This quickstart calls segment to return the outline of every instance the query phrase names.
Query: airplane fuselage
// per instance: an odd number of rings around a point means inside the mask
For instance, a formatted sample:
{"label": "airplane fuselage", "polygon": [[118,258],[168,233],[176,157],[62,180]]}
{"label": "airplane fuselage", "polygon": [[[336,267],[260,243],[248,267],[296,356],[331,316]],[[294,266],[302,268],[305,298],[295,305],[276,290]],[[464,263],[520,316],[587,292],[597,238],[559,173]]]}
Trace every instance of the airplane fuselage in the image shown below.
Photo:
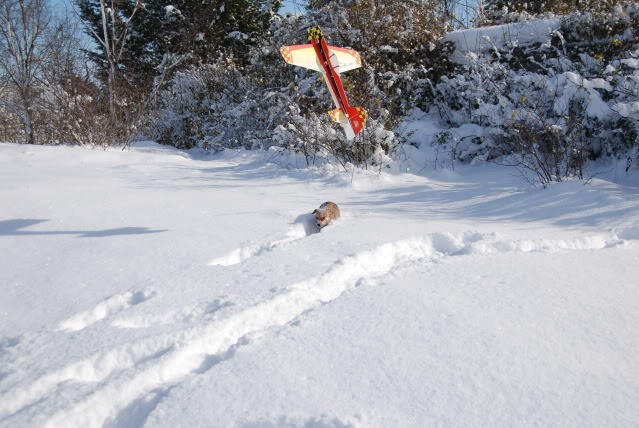
{"label": "airplane fuselage", "polygon": [[326,41],[323,37],[318,40],[312,40],[311,42],[316,52],[317,56],[323,75],[336,106],[341,109],[344,114],[348,117],[348,107],[350,107],[347,96],[344,89],[343,84],[339,75],[336,71],[331,61],[331,55],[327,45]]}

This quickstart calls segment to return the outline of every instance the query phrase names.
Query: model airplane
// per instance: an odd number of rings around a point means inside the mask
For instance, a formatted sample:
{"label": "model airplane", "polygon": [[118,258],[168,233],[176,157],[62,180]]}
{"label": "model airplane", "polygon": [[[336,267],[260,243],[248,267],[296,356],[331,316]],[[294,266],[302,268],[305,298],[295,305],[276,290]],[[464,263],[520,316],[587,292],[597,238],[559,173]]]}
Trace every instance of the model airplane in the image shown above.
{"label": "model airplane", "polygon": [[332,119],[340,124],[344,130],[349,141],[356,137],[365,126],[366,118],[366,111],[362,108],[350,106],[340,77],[341,73],[361,67],[362,63],[360,55],[355,50],[336,47],[328,45],[319,27],[312,27],[308,33],[311,44],[286,46],[279,49],[287,63],[317,71],[322,73],[337,108],[328,112]]}

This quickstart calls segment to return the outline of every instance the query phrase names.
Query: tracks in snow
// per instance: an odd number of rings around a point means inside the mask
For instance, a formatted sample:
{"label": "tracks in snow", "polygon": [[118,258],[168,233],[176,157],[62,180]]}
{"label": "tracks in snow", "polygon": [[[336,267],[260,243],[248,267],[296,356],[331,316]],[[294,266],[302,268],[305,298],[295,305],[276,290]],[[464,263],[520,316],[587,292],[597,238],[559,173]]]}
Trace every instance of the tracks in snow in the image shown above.
{"label": "tracks in snow", "polygon": [[305,214],[298,217],[288,232],[285,238],[242,246],[232,250],[226,254],[209,261],[209,266],[229,266],[241,263],[246,260],[252,257],[261,255],[292,243],[312,234],[320,232],[315,225],[315,217],[311,214]]}
{"label": "tracks in snow", "polygon": [[155,291],[149,288],[139,290],[129,291],[112,296],[99,303],[92,308],[86,311],[77,314],[60,323],[58,330],[79,331],[98,321],[111,316],[115,314],[147,300],[156,295]]}
{"label": "tracks in snow", "polygon": [[209,262],[209,266],[229,266],[238,264],[252,257],[260,255],[274,250],[285,245],[293,242],[301,238],[302,236],[298,237],[292,236],[294,237],[287,237],[279,240],[271,241],[259,244],[251,244],[237,248],[224,255],[214,259]]}
{"label": "tracks in snow", "polygon": [[[342,258],[323,273],[286,287],[271,298],[239,310],[223,318],[194,324],[176,333],[160,335],[125,345],[71,364],[43,376],[27,386],[3,391],[0,397],[0,418],[9,416],[30,405],[46,398],[69,381],[82,382],[100,382],[93,392],[69,403],[67,407],[47,417],[46,426],[95,427],[124,418],[134,410],[146,405],[146,409],[141,413],[148,414],[163,395],[185,378],[206,372],[222,361],[231,358],[252,333],[287,324],[306,312],[334,300],[363,280],[381,277],[396,269],[417,262],[431,262],[442,258],[468,254],[485,254],[538,251],[551,252],[557,251],[598,249],[625,244],[613,234],[593,235],[575,239],[559,240],[498,240],[494,235],[468,232],[456,234],[440,233],[383,244],[373,249]],[[79,330],[140,300],[133,291],[107,299],[91,310],[79,314],[60,324],[66,330]],[[144,291],[145,299],[153,295]]]}

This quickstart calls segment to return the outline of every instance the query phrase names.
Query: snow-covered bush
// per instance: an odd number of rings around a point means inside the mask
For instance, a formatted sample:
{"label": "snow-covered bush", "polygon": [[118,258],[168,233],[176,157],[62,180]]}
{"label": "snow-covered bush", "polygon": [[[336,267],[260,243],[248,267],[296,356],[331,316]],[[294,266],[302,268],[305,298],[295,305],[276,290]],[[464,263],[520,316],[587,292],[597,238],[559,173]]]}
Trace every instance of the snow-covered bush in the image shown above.
{"label": "snow-covered bush", "polygon": [[610,12],[616,5],[621,4],[625,0],[484,0],[480,18],[483,25],[490,25],[510,23],[526,21],[543,17],[550,17],[558,15],[567,15],[572,12],[589,13],[595,13]]}
{"label": "snow-covered bush", "polygon": [[[246,94],[242,94],[243,76],[231,61],[197,67],[176,73],[167,89],[158,92],[156,101],[160,107],[154,115],[150,131],[151,136],[159,142],[183,149],[198,147],[215,150],[220,150],[225,143],[230,147],[240,147],[244,145],[243,136],[237,133],[232,136],[234,122],[244,119],[240,112],[246,113],[250,103],[244,103]],[[245,108],[239,109],[240,103]]]}
{"label": "snow-covered bush", "polygon": [[611,14],[574,14],[567,17],[562,24],[563,49],[569,59],[578,65],[578,70],[585,77],[605,80],[607,90],[604,94],[604,100],[611,110],[609,118],[614,124],[607,146],[601,148],[601,154],[611,154],[617,156],[622,156],[639,145],[639,3],[629,3],[622,6],[616,6]]}
{"label": "snow-covered bush", "polygon": [[309,27],[313,22],[320,25],[331,44],[351,47],[361,54],[364,64],[361,69],[350,72],[346,75],[349,93],[354,102],[366,106],[374,118],[380,110],[384,110],[387,118],[394,125],[415,106],[425,108],[424,102],[432,95],[430,83],[452,69],[446,46],[440,42],[446,28],[445,19],[441,12],[438,1],[432,0],[336,0],[328,2],[316,2],[305,18]]}
{"label": "snow-covered bush", "polygon": [[162,143],[186,149],[198,147],[211,151],[217,151],[226,148],[240,148],[253,149],[285,144],[289,147],[310,150],[308,141],[298,142],[302,135],[314,133],[310,130],[316,125],[312,119],[306,120],[304,114],[314,87],[319,85],[314,76],[295,76],[295,67],[288,67],[281,57],[276,43],[252,51],[249,65],[240,65],[231,58],[222,59],[210,64],[195,66],[175,74],[166,87],[157,93],[156,107],[149,129],[150,136]]}
{"label": "snow-covered bush", "polygon": [[[628,4],[623,8],[618,6],[612,14],[572,14],[563,18],[559,29],[553,31],[550,38],[522,43],[518,40],[483,40],[493,47],[470,52],[454,73],[441,79],[436,86],[435,104],[450,127],[455,128],[468,124],[478,125],[476,135],[464,135],[464,140],[454,141],[454,149],[460,161],[467,162],[475,158],[492,160],[516,166],[533,182],[560,181],[570,176],[583,177],[587,161],[604,156],[625,156],[638,145],[639,115],[638,93],[639,67],[639,35],[637,31],[639,8],[636,4]],[[443,142],[449,150],[453,150],[453,142]]]}
{"label": "snow-covered bush", "polygon": [[[319,159],[329,159],[345,167],[350,164],[362,167],[377,166],[396,146],[404,141],[400,133],[390,132],[402,116],[398,113],[412,106],[420,93],[412,90],[401,96],[399,88],[392,88],[385,92],[380,87],[375,70],[368,65],[342,76],[352,105],[362,106],[368,111],[367,129],[352,142],[347,141],[342,129],[331,120],[327,112],[335,108],[320,74],[285,64],[278,47],[294,44],[306,43],[308,29],[316,19],[315,14],[283,17],[273,23],[269,38],[263,45],[251,50],[247,64],[240,64],[229,58],[176,73],[165,88],[157,93],[157,107],[149,128],[150,136],[162,143],[182,148],[198,147],[213,151],[225,148],[268,148],[274,145],[294,152],[303,153],[308,165]],[[331,38],[332,28],[328,26],[326,34],[332,44],[345,46],[346,42]],[[406,70],[404,78],[412,79],[410,70]],[[424,81],[418,84],[426,88],[428,82]],[[390,79],[394,76],[387,71],[386,77]],[[405,105],[400,105],[399,99],[405,100]]]}

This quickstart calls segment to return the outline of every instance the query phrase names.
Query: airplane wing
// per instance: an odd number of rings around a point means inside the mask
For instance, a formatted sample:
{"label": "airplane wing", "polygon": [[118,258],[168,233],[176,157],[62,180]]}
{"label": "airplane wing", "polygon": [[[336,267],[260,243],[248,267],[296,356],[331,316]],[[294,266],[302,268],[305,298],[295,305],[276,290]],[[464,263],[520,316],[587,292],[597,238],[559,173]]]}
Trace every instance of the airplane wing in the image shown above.
{"label": "airplane wing", "polygon": [[333,66],[338,73],[346,72],[358,68],[362,66],[362,61],[359,53],[354,50],[332,46],[328,46],[331,58],[331,62]]}
{"label": "airplane wing", "polygon": [[312,44],[306,44],[304,45],[299,45],[285,46],[280,48],[281,53],[287,63],[290,64],[306,68],[316,71],[322,71],[317,61],[317,55]]}

